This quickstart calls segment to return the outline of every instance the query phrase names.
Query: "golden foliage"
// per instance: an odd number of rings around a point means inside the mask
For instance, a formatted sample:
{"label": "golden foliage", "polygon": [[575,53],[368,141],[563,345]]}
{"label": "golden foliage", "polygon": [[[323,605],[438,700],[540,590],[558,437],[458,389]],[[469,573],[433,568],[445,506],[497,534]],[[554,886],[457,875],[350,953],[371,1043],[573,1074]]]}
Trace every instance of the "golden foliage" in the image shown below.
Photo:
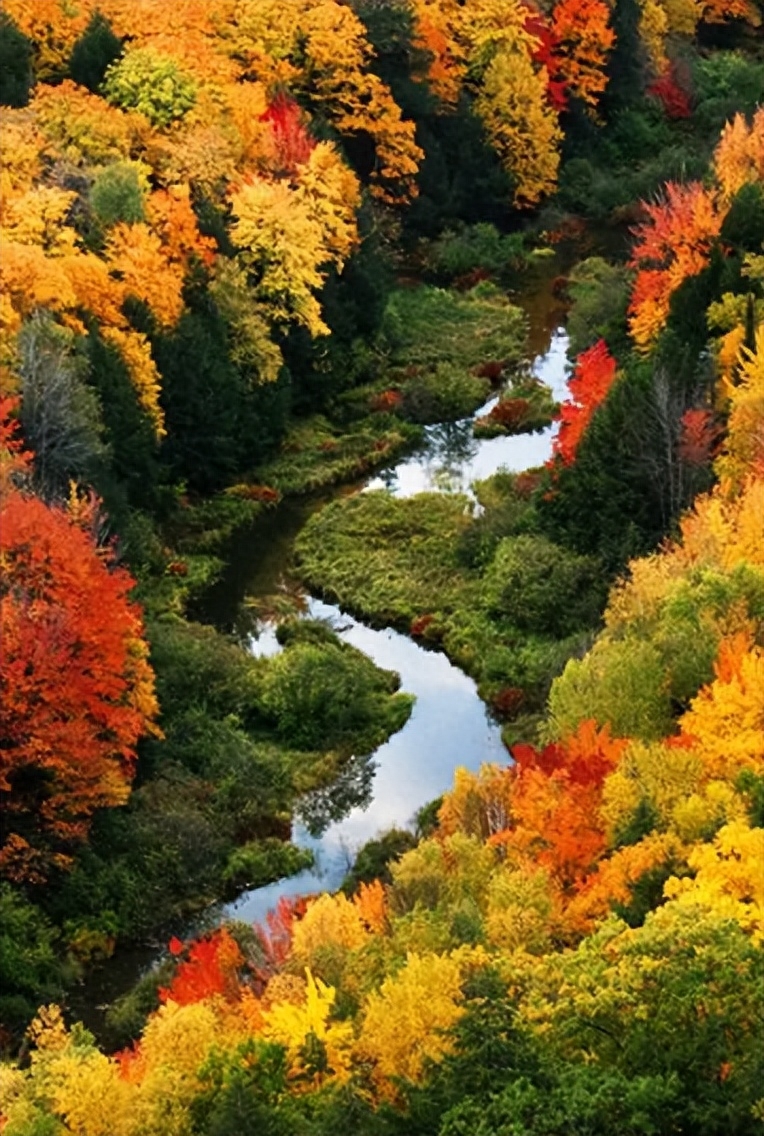
{"label": "golden foliage", "polygon": [[380,1091],[386,1095],[393,1095],[392,1080],[400,1077],[416,1082],[420,1080],[425,1061],[441,1059],[452,1047],[445,1033],[462,1015],[460,1003],[462,975],[459,956],[456,952],[449,955],[426,955],[408,954],[403,968],[396,975],[385,978],[378,992],[372,992],[367,1000],[358,1046],[358,1053],[374,1062],[374,1079]]}
{"label": "golden foliage", "polygon": [[695,740],[695,747],[708,776],[733,781],[742,769],[760,770],[764,759],[764,650],[747,642],[744,633],[722,643],[715,668],[716,674],[714,681],[702,689],[680,721],[682,732]]}
{"label": "golden foliage", "polygon": [[[330,1016],[336,995],[335,990],[314,976],[307,969],[304,999],[299,1005],[291,1001],[276,1003],[263,1012],[263,1036],[287,1048],[293,1077],[307,1080],[308,1085],[318,1085],[326,1080],[345,1081],[349,1076],[353,1028],[350,1023],[331,1021]],[[311,1039],[323,1049],[323,1066],[311,1067],[307,1053]]]}
{"label": "golden foliage", "polygon": [[751,827],[743,820],[739,820],[722,828],[711,843],[697,846],[690,854],[688,860],[689,866],[695,873],[694,877],[670,878],[664,888],[666,897],[683,906],[707,908],[719,917],[733,919],[750,934],[756,944],[764,944],[764,829]]}

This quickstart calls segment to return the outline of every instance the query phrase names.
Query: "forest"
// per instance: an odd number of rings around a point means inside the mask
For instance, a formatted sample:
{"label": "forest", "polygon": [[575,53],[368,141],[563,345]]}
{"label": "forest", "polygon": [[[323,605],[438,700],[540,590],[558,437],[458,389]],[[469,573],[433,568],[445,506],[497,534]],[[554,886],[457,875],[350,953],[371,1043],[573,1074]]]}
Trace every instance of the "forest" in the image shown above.
{"label": "forest", "polygon": [[[764,1121],[764,0],[3,0],[0,33],[0,1132],[18,1136],[757,1136]],[[343,820],[375,813],[393,747],[404,756],[395,817],[346,849]],[[477,726],[446,744],[464,690]]]}

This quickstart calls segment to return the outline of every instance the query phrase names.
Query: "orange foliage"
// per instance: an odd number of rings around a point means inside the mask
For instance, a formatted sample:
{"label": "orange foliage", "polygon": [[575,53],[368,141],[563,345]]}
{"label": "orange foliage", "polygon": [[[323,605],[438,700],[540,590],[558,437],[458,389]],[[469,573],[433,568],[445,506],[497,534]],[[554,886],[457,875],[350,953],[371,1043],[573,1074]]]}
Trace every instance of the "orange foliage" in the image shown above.
{"label": "orange foliage", "polygon": [[[159,988],[159,999],[164,1003],[172,1001],[180,1005],[187,1005],[218,995],[229,1000],[235,1000],[239,993],[237,970],[244,961],[240,950],[227,928],[221,928],[210,935],[194,941],[189,949],[187,958],[180,963],[168,988]],[[170,944],[171,953],[178,954],[178,940],[172,940]]]}
{"label": "orange foliage", "polygon": [[376,934],[382,934],[387,929],[387,903],[385,889],[383,885],[378,879],[369,884],[362,883],[354,899],[355,906],[362,920],[369,930]]}
{"label": "orange foliage", "polygon": [[162,326],[172,326],[179,318],[183,308],[182,289],[182,273],[177,266],[171,264],[158,236],[143,223],[131,224],[120,223],[113,226],[109,233],[106,252],[109,267],[123,283],[126,294],[144,301]]}
{"label": "orange foliage", "polygon": [[197,219],[191,204],[189,185],[174,185],[165,190],[158,190],[151,194],[148,203],[148,217],[155,231],[159,233],[167,260],[172,264],[181,264],[185,270],[194,256],[208,266],[214,262],[216,249],[215,241],[209,237],[202,236],[199,231]]}
{"label": "orange foliage", "polygon": [[616,377],[616,364],[603,339],[598,342],[578,356],[572,377],[567,381],[571,398],[563,403],[559,416],[560,426],[554,442],[554,455],[567,465],[572,463],[581,440],[596,410],[605,399]]}
{"label": "orange foliage", "polygon": [[551,30],[556,43],[556,58],[559,77],[565,84],[569,92],[579,98],[590,107],[596,107],[599,97],[606,87],[608,79],[606,68],[608,57],[615,40],[615,34],[609,25],[610,7],[602,0],[560,0],[553,11]]}
{"label": "orange foliage", "polygon": [[640,349],[648,350],[668,318],[671,296],[684,280],[702,271],[707,265],[712,243],[720,233],[723,216],[718,212],[713,196],[698,182],[683,185],[671,182],[666,185],[665,200],[646,206],[647,220],[635,229],[636,242],[631,263],[638,271],[630,303],[630,327],[633,338]]}
{"label": "orange foliage", "polygon": [[738,113],[724,128],[714,154],[714,172],[721,191],[723,201],[728,204],[742,186],[749,182],[764,183],[764,107],[760,107],[756,112],[749,128],[743,115]]}
{"label": "orange foliage", "polygon": [[63,511],[12,489],[3,499],[0,547],[3,581],[0,591],[0,640],[2,644],[0,785],[6,833],[0,864],[11,878],[42,879],[50,863],[65,863],[56,850],[86,836],[93,810],[127,800],[138,738],[149,731],[158,711],[138,610],[127,598],[134,581],[124,569],[112,567],[108,553],[96,549],[87,534]]}

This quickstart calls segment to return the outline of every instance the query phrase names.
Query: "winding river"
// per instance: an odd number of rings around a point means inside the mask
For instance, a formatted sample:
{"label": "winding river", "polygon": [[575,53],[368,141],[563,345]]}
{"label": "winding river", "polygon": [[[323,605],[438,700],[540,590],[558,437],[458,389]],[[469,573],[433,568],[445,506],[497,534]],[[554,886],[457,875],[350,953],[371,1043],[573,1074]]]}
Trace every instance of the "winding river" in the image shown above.
{"label": "winding river", "polygon": [[[473,681],[440,652],[425,648],[392,629],[372,629],[317,598],[305,597],[306,614],[329,621],[341,637],[371,657],[380,666],[400,673],[401,689],[417,697],[407,724],[374,753],[349,763],[336,784],[304,801],[293,825],[293,842],[314,852],[314,867],[295,876],[244,893],[233,903],[211,909],[188,933],[226,918],[260,923],[279,898],[337,889],[361,845],[389,828],[410,826],[419,808],[449,789],[457,765],[475,770],[484,762],[507,760],[498,725],[490,717]],[[385,487],[400,497],[424,491],[469,492],[470,483],[503,468],[518,472],[541,464],[550,456],[554,426],[535,434],[475,440],[471,419],[427,428],[425,440],[418,450],[361,485],[340,487],[319,498],[284,500],[277,510],[234,539],[224,574],[193,614],[227,632],[232,632],[257,655],[278,651],[274,626],[255,617],[257,600],[300,585],[291,572],[294,540],[311,514],[338,495]],[[527,313],[532,371],[561,400],[565,395],[567,337],[563,324],[565,311],[553,288],[559,262],[547,261],[525,279],[522,292],[513,298]],[[106,1005],[133,985],[157,960],[156,946],[119,951],[106,965],[90,972],[85,983],[69,997],[70,1011],[99,1033]],[[495,395],[473,417],[485,414],[497,400]]]}
{"label": "winding river", "polygon": [[[489,716],[473,681],[440,652],[427,649],[392,629],[375,630],[343,613],[339,608],[309,596],[305,614],[329,621],[342,638],[372,658],[377,665],[400,673],[402,690],[417,696],[413,712],[407,724],[367,760],[352,764],[342,784],[306,802],[293,827],[293,842],[314,852],[314,867],[288,879],[248,891],[222,910],[226,918],[261,922],[280,897],[337,889],[361,845],[390,828],[411,826],[417,810],[450,787],[457,765],[475,770],[484,762],[507,760],[498,725]],[[360,490],[385,488],[400,497],[424,491],[468,492],[472,482],[503,468],[516,472],[541,464],[550,456],[554,426],[535,434],[474,440],[471,419],[427,428],[425,443],[413,454],[373,477]],[[256,621],[245,631],[246,603],[279,588],[296,586],[289,576],[291,546],[308,515],[324,502],[296,508],[281,521],[278,551],[267,544],[275,532],[260,535],[266,559],[259,560],[247,536],[233,552],[229,573],[210,597],[207,616],[245,635],[254,654],[270,654],[278,649],[272,624]],[[567,336],[561,322],[563,313],[553,295],[551,275],[545,270],[520,300],[528,314],[533,373],[552,389],[557,400],[565,397]],[[344,816],[322,826],[315,817],[336,812],[339,799],[352,804]],[[485,414],[498,399],[495,395],[474,416]],[[235,613],[229,606],[237,594],[240,598]],[[228,605],[228,619],[221,608]]]}

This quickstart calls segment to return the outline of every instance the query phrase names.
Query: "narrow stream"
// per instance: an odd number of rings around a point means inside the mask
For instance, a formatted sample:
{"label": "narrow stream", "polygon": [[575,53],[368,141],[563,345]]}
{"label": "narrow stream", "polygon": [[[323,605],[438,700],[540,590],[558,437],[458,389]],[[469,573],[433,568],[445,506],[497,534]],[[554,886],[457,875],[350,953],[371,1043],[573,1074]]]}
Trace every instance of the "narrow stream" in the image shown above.
{"label": "narrow stream", "polygon": [[[482,763],[507,759],[497,724],[490,718],[473,681],[440,652],[426,649],[393,629],[375,630],[344,614],[338,607],[309,596],[306,615],[328,620],[343,639],[365,652],[379,666],[399,672],[402,690],[417,696],[413,712],[407,724],[367,761],[351,765],[345,783],[336,787],[345,800],[357,801],[343,817],[327,825],[320,835],[311,835],[303,819],[294,821],[293,842],[314,852],[316,866],[291,878],[248,891],[222,910],[225,917],[260,922],[280,898],[337,889],[361,845],[391,827],[410,827],[419,808],[449,789],[457,765],[476,770]],[[386,488],[398,496],[409,496],[422,491],[466,492],[472,482],[504,468],[517,472],[542,464],[550,456],[555,427],[533,434],[477,440],[472,436],[472,419],[430,427],[419,451],[372,478],[362,489]],[[529,306],[531,343],[541,346],[532,363],[533,373],[551,388],[557,400],[565,397],[567,335],[560,323],[561,314],[550,291],[548,306]],[[276,582],[288,586],[289,559],[285,559],[279,579],[274,582],[274,563],[257,565],[243,592],[252,600]],[[267,655],[278,649],[272,624],[262,622],[248,636],[252,652]],[[330,789],[302,809],[312,816],[333,801]],[[485,414],[497,399],[495,395],[474,417]],[[291,544],[302,524],[290,525]]]}
{"label": "narrow stream", "polygon": [[[261,922],[280,897],[337,889],[361,845],[389,828],[410,826],[418,809],[450,788],[456,766],[476,769],[484,762],[507,760],[499,729],[478,697],[476,684],[440,652],[426,649],[393,629],[372,629],[318,599],[306,597],[306,615],[329,620],[343,639],[365,652],[377,665],[400,673],[401,689],[417,696],[413,712],[406,725],[374,753],[351,762],[334,785],[304,802],[293,828],[293,841],[315,853],[314,869],[243,894],[234,903],[209,911],[203,921],[205,927],[223,918]],[[194,616],[236,635],[259,655],[279,650],[272,625],[253,617],[257,601],[283,588],[300,589],[291,571],[295,539],[311,515],[332,499],[354,492],[385,487],[400,497],[423,491],[468,492],[471,483],[503,467],[516,472],[542,464],[550,456],[554,427],[532,434],[476,441],[470,420],[428,427],[423,445],[413,454],[361,485],[337,487],[319,498],[284,500],[276,511],[236,537],[222,579],[209,592]],[[563,327],[564,307],[554,293],[553,279],[560,266],[550,262],[524,282],[523,292],[513,298],[527,312],[532,372],[550,387],[558,400],[565,397],[567,335]],[[69,997],[70,1009],[92,1029],[101,1030],[105,1006],[127,990],[158,961],[156,946],[121,950],[103,966],[90,972],[83,986]],[[320,825],[307,822],[322,816],[336,817],[316,836]],[[473,417],[485,414],[497,399],[495,395]],[[198,922],[186,932],[196,933]]]}

